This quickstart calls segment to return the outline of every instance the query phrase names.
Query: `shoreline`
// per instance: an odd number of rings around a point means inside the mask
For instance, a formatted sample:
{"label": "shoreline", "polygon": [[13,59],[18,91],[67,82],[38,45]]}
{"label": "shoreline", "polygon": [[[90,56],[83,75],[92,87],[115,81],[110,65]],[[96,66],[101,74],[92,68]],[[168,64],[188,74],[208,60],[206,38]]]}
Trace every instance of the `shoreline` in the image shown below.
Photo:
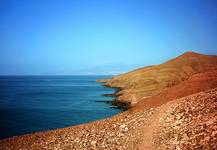
{"label": "shoreline", "polygon": [[[177,111],[180,112],[185,112],[183,117],[177,117],[178,121],[185,119],[189,120],[193,116],[197,115],[198,109],[191,106],[202,105],[202,109],[210,110],[212,107],[216,107],[214,101],[213,97],[217,97],[217,88],[190,95],[174,100],[155,108],[137,109],[126,111],[109,118],[89,123],[81,124],[82,125],[68,127],[55,130],[51,130],[43,132],[38,132],[21,136],[18,136],[0,140],[0,149],[16,149],[14,150],[23,149],[118,149],[116,148],[134,150],[135,148],[140,149],[154,150],[156,149],[163,150],[169,147],[170,150],[173,147],[174,139],[167,136],[169,131],[175,132],[180,125],[176,123],[176,120],[173,121],[173,113]],[[189,122],[184,123],[182,126],[183,131],[178,131],[181,135],[185,135],[185,132],[193,132],[192,129],[196,131],[199,130],[197,126],[193,125],[194,121],[192,121],[189,128]],[[215,124],[209,118],[209,124],[213,125],[208,128],[208,134],[212,134]],[[189,141],[193,147],[193,149],[198,147],[198,142],[195,146],[194,139],[198,135],[194,131],[193,140]],[[183,145],[178,146],[181,147],[187,148],[190,146]],[[160,128],[169,128],[165,131]],[[209,144],[213,147],[214,141]],[[207,132],[201,132],[207,136]],[[189,109],[194,112],[189,113]],[[162,135],[166,139],[161,139]],[[209,113],[209,110],[204,112]],[[206,147],[206,144],[201,146]],[[166,123],[162,122],[165,120]],[[167,120],[170,121],[168,124]],[[210,115],[212,115],[212,111]]]}
{"label": "shoreline", "polygon": [[116,107],[121,108],[125,111],[131,108],[132,107],[130,102],[124,101],[117,101],[117,99],[119,95],[116,95],[123,90],[122,88],[118,87],[116,87],[110,86],[106,84],[108,80],[111,80],[112,78],[110,79],[100,79],[95,81],[102,84],[102,86],[104,86],[110,88],[115,89],[115,92],[110,94],[104,94],[101,96],[110,97],[114,97],[114,98],[111,102],[112,105]]}
{"label": "shoreline", "polygon": [[[95,121],[107,118],[123,112],[124,110],[122,107],[114,105],[113,104],[113,98],[106,98],[102,96],[102,94],[115,92],[116,90],[110,88],[106,88],[100,84],[96,82],[96,79],[107,78],[109,76],[94,76],[86,79],[91,81],[90,85],[86,86],[73,86],[72,91],[69,91],[71,96],[70,101],[64,99],[66,95],[65,92],[58,97],[63,99],[56,101],[50,101],[48,106],[47,103],[43,104],[44,108],[42,109],[37,105],[32,106],[28,101],[22,104],[26,105],[26,108],[21,108],[17,107],[11,108],[5,108],[1,109],[3,116],[0,140],[13,137],[14,136],[21,136],[26,134],[30,134],[36,132],[42,132],[62,128],[70,126],[74,126]],[[47,81],[49,79],[49,84],[53,84],[50,81],[57,81],[47,76],[44,78],[36,77],[43,81],[43,86],[48,85]],[[80,95],[77,99],[73,99],[73,90],[77,91],[77,88],[82,89],[77,92],[84,93],[84,95]],[[43,95],[38,91],[34,96],[34,92],[31,91],[33,94],[27,98],[33,101],[35,95],[43,99]],[[102,101],[97,101],[97,100],[112,100],[111,102],[97,103]],[[24,98],[28,96],[28,94],[17,93],[17,96],[22,95]],[[58,87],[50,90],[53,93],[57,91],[58,93]],[[11,78],[11,84],[15,84],[14,81],[17,78]],[[48,98],[55,100],[56,97],[52,97],[51,93]],[[68,90],[68,86],[65,86],[62,91]],[[81,99],[81,105],[76,103]],[[24,78],[23,81],[30,80],[25,78]],[[39,98],[39,105],[42,104]],[[50,104],[52,108],[56,110],[50,109]],[[14,96],[14,100],[18,99]],[[68,108],[67,104],[71,104]],[[70,82],[69,85],[74,84]],[[88,96],[85,96],[86,92]],[[60,103],[62,105],[56,105]],[[61,79],[66,79],[61,77]],[[46,92],[45,90],[41,92]],[[92,96],[90,98],[89,94]],[[55,117],[52,115],[55,114]],[[36,84],[35,80],[33,80]],[[1,106],[4,107],[5,105]],[[68,83],[68,77],[67,80]],[[87,91],[84,90],[87,89]]]}
{"label": "shoreline", "polygon": [[[152,67],[147,67],[114,77],[112,79],[100,80],[96,81],[103,83],[106,87],[119,89],[114,93],[116,102],[120,102],[128,105],[132,102],[131,95],[136,95],[136,104],[125,111],[117,114],[111,117],[84,124],[53,130],[43,132],[39,132],[21,136],[0,140],[0,149],[38,149],[42,148],[49,149],[127,149],[131,150],[138,149],[153,150],[176,149],[216,149],[217,137],[216,126],[217,114],[217,56],[211,56],[192,53],[188,52],[163,64]],[[183,78],[187,76],[189,78]]]}

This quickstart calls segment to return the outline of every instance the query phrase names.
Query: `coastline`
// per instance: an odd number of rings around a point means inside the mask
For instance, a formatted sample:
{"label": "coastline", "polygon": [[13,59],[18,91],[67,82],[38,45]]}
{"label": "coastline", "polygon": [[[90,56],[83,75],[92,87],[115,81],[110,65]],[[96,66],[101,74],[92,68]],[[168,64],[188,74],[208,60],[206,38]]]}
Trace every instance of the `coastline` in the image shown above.
{"label": "coastline", "polygon": [[[100,95],[106,93],[111,93],[115,91],[114,89],[104,87],[99,83],[95,82],[97,79],[108,78],[112,76],[96,76],[58,76],[52,77],[48,76],[40,77],[22,77],[22,81],[20,81],[20,77],[8,77],[8,79],[2,79],[0,83],[2,88],[1,92],[5,91],[5,96],[0,95],[1,101],[1,115],[2,113],[0,129],[1,127],[0,139],[8,138],[14,136],[22,135],[34,132],[44,131],[66,127],[94,121],[110,117],[123,111],[123,109],[119,109],[109,104],[95,102],[98,100],[111,100],[114,98],[107,98]],[[7,104],[3,104],[8,98],[12,92],[13,94]],[[4,88],[10,86],[19,87],[18,91],[13,88]],[[43,88],[49,86],[49,89]],[[5,86],[1,84],[5,82]],[[18,85],[24,85],[21,87]],[[31,83],[31,87],[29,87]]]}
{"label": "coastline", "polygon": [[[42,148],[49,149],[127,149],[131,150],[138,149],[153,150],[176,149],[216,149],[217,137],[216,126],[217,114],[217,56],[211,56],[192,53],[193,52],[189,52],[158,66],[151,67],[147,67],[108,79],[104,80],[97,80],[97,82],[102,82],[106,86],[112,88],[118,88],[118,91],[114,93],[115,97],[115,101],[127,104],[132,106],[132,94],[136,95],[136,104],[125,111],[109,118],[75,126],[60,129],[34,133],[26,135],[0,140],[0,149],[38,149]],[[148,91],[145,93],[139,88],[148,89],[153,89],[156,91]],[[163,76],[159,82],[154,82]],[[150,79],[151,76],[156,77]],[[148,92],[149,97],[146,96]]]}
{"label": "coastline", "polygon": [[[180,99],[174,100],[155,108],[137,109],[129,110],[109,118],[85,124],[60,129],[34,133],[0,140],[0,149],[16,149],[14,150],[23,149],[125,149],[134,150],[135,148],[139,149],[156,150],[154,149],[163,150],[167,148],[171,149],[174,145],[175,139],[173,137],[168,137],[169,132],[178,132],[182,136],[189,132],[194,133],[191,137],[191,140],[181,137],[182,141],[188,140],[188,145],[177,145],[177,147],[194,149],[202,146],[202,148],[206,148],[210,146],[209,148],[214,148],[215,146],[216,139],[211,138],[211,141],[207,141],[202,138],[204,144],[195,143],[198,134],[204,134],[206,137],[213,134],[213,130],[216,126],[213,119],[209,117],[205,117],[202,121],[205,119],[210,124],[206,128],[206,132],[197,131],[201,129],[196,125],[201,122],[194,124],[198,115],[212,116],[215,115],[216,111],[209,112],[208,110],[217,108],[215,101],[215,97],[217,100],[217,88],[207,91],[198,93],[184,97]],[[178,116],[182,115],[176,112],[184,112],[184,117],[178,117],[174,120],[173,112]],[[177,123],[184,119],[187,120],[192,119],[188,121],[182,124]],[[199,110],[206,110],[205,112],[197,111]],[[165,128],[169,128],[166,130],[161,130]],[[177,130],[180,128],[185,130]],[[164,136],[164,139],[160,138]],[[165,120],[166,123],[162,122]]]}
{"label": "coastline", "polygon": [[101,85],[106,87],[115,89],[115,92],[110,94],[103,94],[103,96],[108,97],[114,97],[114,98],[111,102],[112,105],[118,108],[122,108],[123,110],[127,110],[131,108],[132,106],[130,102],[126,101],[117,101],[117,99],[119,95],[118,93],[120,93],[123,89],[119,87],[111,86],[107,84],[106,84],[109,80],[113,79],[112,78],[110,79],[99,79],[95,81],[103,84]]}

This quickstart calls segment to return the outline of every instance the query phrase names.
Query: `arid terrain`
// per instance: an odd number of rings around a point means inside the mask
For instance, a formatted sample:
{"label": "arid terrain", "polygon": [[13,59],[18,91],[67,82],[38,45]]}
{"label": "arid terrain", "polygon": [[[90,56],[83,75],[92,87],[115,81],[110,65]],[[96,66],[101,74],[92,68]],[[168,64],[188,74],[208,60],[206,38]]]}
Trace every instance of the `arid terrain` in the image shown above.
{"label": "arid terrain", "polygon": [[0,141],[0,149],[4,150],[11,149],[100,149],[119,149],[134,150],[138,149],[145,150],[161,150],[172,149],[177,150],[198,149],[208,149],[212,150],[217,149],[217,60],[217,56],[212,56],[199,54],[192,52],[188,52],[180,56],[164,63],[160,65],[141,68],[128,73],[116,76],[111,79],[100,80],[99,82],[105,82],[106,87],[107,86],[121,89],[116,94],[116,101],[131,106],[131,108],[124,112],[110,118],[76,126],[43,132],[36,133],[15,137],[4,139]]}
{"label": "arid terrain", "polygon": [[[125,103],[132,103],[132,97],[135,97],[134,102],[138,102],[149,97],[151,97],[160,93],[164,90],[179,84],[189,79],[190,78],[194,78],[189,80],[198,80],[196,78],[204,78],[202,79],[205,83],[209,83],[205,81],[207,79],[206,75],[202,74],[208,72],[217,70],[217,56],[213,56],[203,55],[189,51],[185,53],[178,57],[156,66],[151,66],[138,69],[128,73],[113,77],[112,79],[103,80],[99,80],[99,82],[105,82],[106,86],[119,88],[121,89],[116,95],[117,97],[115,101]],[[194,76],[194,75],[201,73],[200,77]],[[216,73],[210,73],[208,78],[212,77],[212,74]],[[193,88],[201,88],[200,86],[196,86]],[[177,94],[172,94],[175,95]]]}

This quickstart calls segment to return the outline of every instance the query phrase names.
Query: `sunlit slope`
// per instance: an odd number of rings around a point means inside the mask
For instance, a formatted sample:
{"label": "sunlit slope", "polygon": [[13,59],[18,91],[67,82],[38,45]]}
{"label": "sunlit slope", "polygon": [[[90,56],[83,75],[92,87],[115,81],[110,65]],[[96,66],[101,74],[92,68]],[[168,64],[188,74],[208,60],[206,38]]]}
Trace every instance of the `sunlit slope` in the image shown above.
{"label": "sunlit slope", "polygon": [[116,101],[123,102],[130,102],[135,96],[137,102],[148,97],[156,95],[161,91],[166,88],[171,87],[178,84],[183,81],[187,80],[193,75],[210,71],[217,70],[217,56],[205,55],[200,54],[192,52],[186,52],[180,56],[164,63],[156,66],[151,66],[138,69],[115,77],[111,79],[100,81],[102,82],[106,82],[105,85],[111,87],[117,87],[121,89],[121,91],[117,93],[117,97]]}

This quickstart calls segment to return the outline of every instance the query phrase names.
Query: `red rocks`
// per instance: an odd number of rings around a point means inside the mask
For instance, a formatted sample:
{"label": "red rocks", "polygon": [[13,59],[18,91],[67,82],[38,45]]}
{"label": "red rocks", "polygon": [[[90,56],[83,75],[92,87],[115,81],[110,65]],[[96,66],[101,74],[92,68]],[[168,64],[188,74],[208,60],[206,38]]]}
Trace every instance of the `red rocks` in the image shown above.
{"label": "red rocks", "polygon": [[[217,149],[217,134],[216,136],[217,128],[217,105],[216,103],[217,99],[211,98],[217,95],[217,89],[216,89],[205,92],[202,92],[198,94],[190,96],[172,102],[170,103],[175,103],[172,109],[171,108],[166,111],[165,116],[162,122],[160,122],[159,126],[155,133],[154,143],[156,148],[164,150],[165,149]],[[165,104],[169,106],[171,104]]]}

